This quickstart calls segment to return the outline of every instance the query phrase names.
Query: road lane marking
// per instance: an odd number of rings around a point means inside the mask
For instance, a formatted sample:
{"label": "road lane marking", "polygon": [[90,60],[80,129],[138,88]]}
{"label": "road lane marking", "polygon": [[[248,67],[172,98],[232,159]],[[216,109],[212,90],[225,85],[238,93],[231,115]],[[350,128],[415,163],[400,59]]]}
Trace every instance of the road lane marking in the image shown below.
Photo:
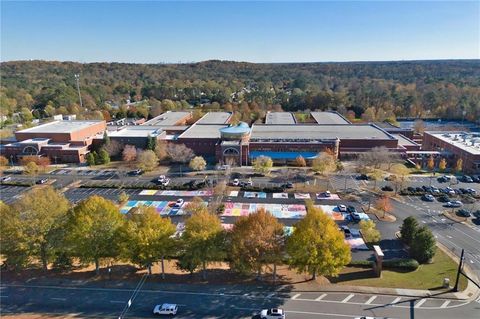
{"label": "road lane marking", "polygon": [[300,295],[301,297],[301,294],[300,294],[296,294],[290,298],[293,300],[297,299]]}
{"label": "road lane marking", "polygon": [[419,308],[421,305],[427,301],[427,299],[421,299],[420,301],[415,304],[414,308]]}
{"label": "road lane marking", "polygon": [[377,297],[378,296],[373,296],[369,298],[365,303],[366,305],[367,303],[367,305],[372,303]]}
{"label": "road lane marking", "polygon": [[122,304],[127,302],[123,301],[111,300],[110,303],[122,303]]}
{"label": "road lane marking", "polygon": [[451,301],[450,300],[446,300],[440,307],[441,308],[446,308]]}
{"label": "road lane marking", "polygon": [[66,301],[66,298],[61,298],[53,297],[49,299],[61,301]]}
{"label": "road lane marking", "polygon": [[315,299],[315,301],[319,301],[323,299],[323,298],[327,296],[328,295],[324,293],[324,294],[321,295]]}
{"label": "road lane marking", "polygon": [[7,298],[9,297],[5,295],[1,295],[0,298]]}
{"label": "road lane marking", "polygon": [[299,311],[295,311],[286,309],[286,313],[295,313],[299,314],[316,315],[320,316],[337,317],[344,317],[353,318],[354,316],[355,315],[350,315],[331,313],[327,313],[313,312]]}
{"label": "road lane marking", "polygon": [[398,297],[394,299],[394,300],[390,303],[394,305],[398,303],[401,299],[401,297]]}
{"label": "road lane marking", "polygon": [[267,295],[266,298],[270,298],[276,295],[274,294],[276,293],[271,293]]}
{"label": "road lane marking", "polygon": [[345,299],[341,301],[341,303],[345,303],[349,301],[349,300],[355,296],[354,294],[350,294],[350,295],[345,298]]}

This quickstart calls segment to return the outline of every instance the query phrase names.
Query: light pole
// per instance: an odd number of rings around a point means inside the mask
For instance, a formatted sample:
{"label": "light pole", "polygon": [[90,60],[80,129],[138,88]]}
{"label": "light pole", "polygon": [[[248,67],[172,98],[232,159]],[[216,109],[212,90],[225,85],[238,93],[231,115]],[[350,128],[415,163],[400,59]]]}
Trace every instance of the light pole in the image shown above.
{"label": "light pole", "polygon": [[83,104],[81,96],[79,82],[80,76],[79,74],[75,74],[75,76],[77,88],[78,93],[79,97],[80,105],[83,110]]}

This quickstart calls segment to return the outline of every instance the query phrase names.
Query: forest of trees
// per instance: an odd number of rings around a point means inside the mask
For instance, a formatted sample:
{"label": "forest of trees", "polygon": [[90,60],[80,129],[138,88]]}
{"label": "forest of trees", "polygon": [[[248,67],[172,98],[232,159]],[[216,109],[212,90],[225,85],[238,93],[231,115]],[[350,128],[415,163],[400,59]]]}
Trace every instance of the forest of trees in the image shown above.
{"label": "forest of trees", "polygon": [[[203,104],[202,111],[224,109],[237,112],[238,119],[253,122],[262,118],[267,110],[303,111],[308,110],[336,110],[352,119],[359,118],[369,121],[391,119],[397,117],[427,117],[460,118],[476,121],[480,116],[480,60],[446,60],[437,61],[322,63],[257,64],[240,62],[214,61],[186,64],[139,64],[52,62],[40,61],[17,61],[1,63],[0,111],[16,122],[28,122],[35,118],[43,118],[57,114],[76,114],[81,118],[96,118],[108,120],[127,116],[140,117],[153,117],[167,110],[183,109]],[[80,110],[74,74],[79,74],[83,105],[88,110]],[[127,101],[143,103],[126,106]]]}

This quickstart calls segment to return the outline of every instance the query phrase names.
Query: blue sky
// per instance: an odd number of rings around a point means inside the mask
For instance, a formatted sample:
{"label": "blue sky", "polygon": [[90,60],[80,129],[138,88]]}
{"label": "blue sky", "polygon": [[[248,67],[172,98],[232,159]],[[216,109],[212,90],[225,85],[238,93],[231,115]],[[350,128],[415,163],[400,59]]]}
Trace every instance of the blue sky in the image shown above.
{"label": "blue sky", "polygon": [[102,61],[154,63],[165,62],[188,62],[214,59],[257,62],[357,61],[480,58],[480,1],[458,2],[406,1],[304,2],[245,2],[174,2],[106,1],[26,2],[1,0],[1,61],[34,59],[89,62]]}

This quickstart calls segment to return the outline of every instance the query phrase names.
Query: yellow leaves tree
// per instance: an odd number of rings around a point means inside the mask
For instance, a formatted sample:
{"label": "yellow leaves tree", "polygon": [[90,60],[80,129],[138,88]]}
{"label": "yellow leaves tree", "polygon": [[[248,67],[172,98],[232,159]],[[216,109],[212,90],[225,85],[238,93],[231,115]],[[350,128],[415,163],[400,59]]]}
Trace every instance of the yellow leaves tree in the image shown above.
{"label": "yellow leaves tree", "polygon": [[273,162],[271,158],[266,156],[258,156],[253,162],[253,167],[254,171],[261,174],[268,175],[270,172],[273,166]]}
{"label": "yellow leaves tree", "polygon": [[447,163],[445,159],[446,158],[442,158],[439,163],[439,170],[442,172],[444,172],[447,166]]}
{"label": "yellow leaves tree", "polygon": [[455,171],[458,173],[462,171],[463,167],[463,160],[460,158],[459,158],[456,163],[455,167]]}
{"label": "yellow leaves tree", "polygon": [[397,194],[399,189],[403,188],[408,181],[409,179],[410,170],[404,165],[402,164],[396,164],[392,166],[391,171],[393,174],[392,178],[395,188],[395,194]]}
{"label": "yellow leaves tree", "polygon": [[152,273],[151,268],[152,264],[161,259],[162,277],[164,277],[164,260],[165,256],[172,252],[175,242],[172,237],[176,231],[176,227],[171,222],[169,218],[164,218],[159,215],[154,207],[141,206],[127,215],[127,220],[124,227],[124,250],[129,260],[135,263],[148,268],[149,275]]}
{"label": "yellow leaves tree", "polygon": [[205,169],[206,167],[206,162],[204,158],[200,156],[196,156],[190,160],[189,166],[192,170],[196,171],[200,171]]}
{"label": "yellow leaves tree", "polygon": [[306,161],[303,156],[298,156],[297,158],[296,156],[295,162],[296,166],[301,167],[306,167],[307,163],[306,165]]}
{"label": "yellow leaves tree", "polygon": [[75,256],[80,258],[82,262],[94,262],[97,275],[99,274],[100,261],[104,258],[114,258],[120,256],[120,241],[121,231],[125,220],[118,207],[112,202],[100,196],[92,196],[80,202],[69,214],[68,229],[68,241]]}
{"label": "yellow leaves tree", "polygon": [[225,257],[224,246],[224,234],[220,219],[215,215],[210,213],[204,208],[192,214],[193,215],[186,220],[184,233],[181,238],[181,253],[177,265],[180,269],[189,271],[192,273],[197,269],[201,267],[202,271],[202,276],[205,281],[206,277],[206,268],[209,263],[221,260]]}
{"label": "yellow leaves tree", "polygon": [[230,236],[230,264],[232,269],[241,273],[247,274],[256,271],[258,280],[260,278],[262,267],[268,264],[274,264],[274,277],[276,274],[276,266],[281,260],[284,243],[284,236],[283,225],[277,219],[264,209],[261,209],[256,212],[247,216],[240,217],[235,223]]}
{"label": "yellow leaves tree", "polygon": [[307,203],[307,214],[304,219],[295,224],[295,229],[292,235],[287,239],[286,248],[289,258],[289,265],[300,273],[307,273],[312,276],[312,280],[316,279],[317,275],[333,276],[337,276],[342,268],[350,262],[351,258],[350,247],[344,242],[344,234],[340,232],[337,225],[330,217],[323,213],[321,209],[314,207],[312,203]]}
{"label": "yellow leaves tree", "polygon": [[33,257],[37,257],[42,263],[44,269],[48,269],[48,264],[53,258],[57,248],[55,238],[55,234],[59,227],[63,226],[63,223],[70,205],[67,199],[60,193],[55,190],[52,187],[48,186],[43,188],[35,188],[25,194],[13,204],[13,211],[18,213],[20,231],[25,237],[25,242],[28,247],[29,255]]}
{"label": "yellow leaves tree", "polygon": [[336,161],[335,157],[331,154],[326,152],[321,152],[312,162],[312,170],[317,173],[326,175],[336,170]]}
{"label": "yellow leaves tree", "polygon": [[376,228],[374,221],[370,220],[361,220],[359,224],[361,232],[363,236],[363,237],[367,243],[377,243],[380,241],[381,237],[380,233]]}
{"label": "yellow leaves tree", "polygon": [[427,163],[427,167],[429,171],[433,172],[434,168],[435,168],[435,164],[433,156],[430,156]]}
{"label": "yellow leaves tree", "polygon": [[141,169],[145,171],[151,171],[157,167],[158,163],[158,159],[154,151],[150,150],[146,150],[141,152],[137,155],[137,166]]}

